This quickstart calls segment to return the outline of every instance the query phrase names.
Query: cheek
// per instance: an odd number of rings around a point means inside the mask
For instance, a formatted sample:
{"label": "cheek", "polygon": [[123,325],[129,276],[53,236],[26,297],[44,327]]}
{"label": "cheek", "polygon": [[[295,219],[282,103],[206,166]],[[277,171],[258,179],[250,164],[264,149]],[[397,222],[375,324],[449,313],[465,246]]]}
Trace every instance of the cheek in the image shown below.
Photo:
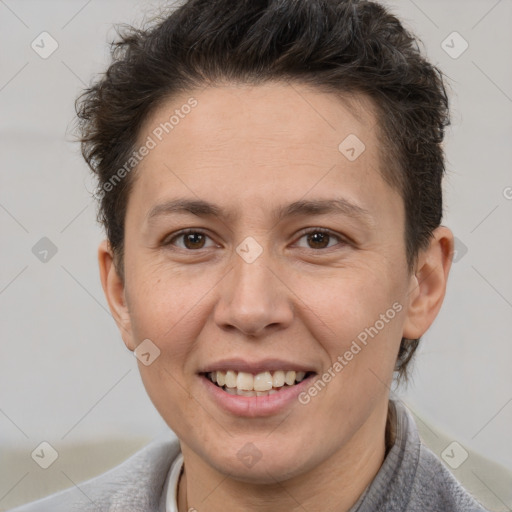
{"label": "cheek", "polygon": [[[168,264],[149,259],[145,261],[134,261],[127,276],[126,292],[132,329],[139,339],[149,338],[160,344],[169,339],[176,340],[178,353],[180,352],[179,345],[184,343],[192,335],[195,328],[199,330],[200,324],[198,320],[202,315],[205,293],[215,285],[215,276],[206,274],[197,275],[189,268],[186,273]],[[184,337],[184,331],[189,334]]]}
{"label": "cheek", "polygon": [[180,372],[180,365],[170,366],[163,352],[150,366],[144,366],[139,361],[139,368],[143,384],[147,394],[156,409],[167,424],[181,439],[187,439],[192,431],[195,436],[202,436],[202,426],[207,424],[204,417],[207,404],[199,402],[197,397],[190,393],[189,386]]}
{"label": "cheek", "polygon": [[[390,384],[402,335],[405,310],[404,306],[403,283],[382,277],[391,274],[366,268],[351,272],[341,273],[323,282],[315,280],[303,284],[303,289],[296,293],[307,297],[307,306],[302,309],[305,317],[301,320],[308,326],[315,340],[323,349],[328,358],[327,366],[324,370],[324,380],[326,384],[326,397],[331,396],[324,404],[335,402],[342,405],[346,412],[364,396],[370,401],[385,392]],[[395,272],[392,277],[400,278]]]}
{"label": "cheek", "polygon": [[378,271],[370,267],[355,269],[346,269],[323,278],[302,279],[294,289],[297,296],[303,298],[303,304],[299,307],[303,313],[308,315],[310,326],[314,322],[317,339],[324,341],[338,350],[342,350],[368,328],[376,325],[379,336],[386,337],[389,333],[393,339],[400,330],[403,293],[404,285],[384,277],[390,272]]}

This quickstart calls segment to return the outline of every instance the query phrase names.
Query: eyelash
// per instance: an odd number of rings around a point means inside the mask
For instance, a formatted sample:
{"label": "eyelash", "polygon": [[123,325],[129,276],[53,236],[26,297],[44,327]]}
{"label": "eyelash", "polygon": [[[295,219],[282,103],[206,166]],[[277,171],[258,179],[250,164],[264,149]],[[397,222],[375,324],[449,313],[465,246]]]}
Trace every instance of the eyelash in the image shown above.
{"label": "eyelash", "polygon": [[[307,228],[307,230],[301,232],[299,240],[308,235],[318,233],[329,235],[329,236],[338,240],[338,244],[334,246],[318,249],[310,249],[316,252],[329,250],[340,244],[345,245],[349,242],[346,239],[330,230],[325,228],[317,227],[319,228]],[[175,234],[170,238],[165,239],[162,245],[167,246],[172,246],[174,241],[189,234],[201,234],[211,239],[207,233],[201,229],[189,228]],[[199,252],[205,248],[195,249],[190,249],[178,247],[177,249],[189,252]]]}

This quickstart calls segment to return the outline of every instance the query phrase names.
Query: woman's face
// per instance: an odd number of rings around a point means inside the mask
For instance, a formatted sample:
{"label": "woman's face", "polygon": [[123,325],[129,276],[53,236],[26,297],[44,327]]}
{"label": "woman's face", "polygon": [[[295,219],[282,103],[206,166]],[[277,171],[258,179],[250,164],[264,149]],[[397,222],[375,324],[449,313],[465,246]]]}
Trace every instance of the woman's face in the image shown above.
{"label": "woman's face", "polygon": [[418,281],[407,273],[404,237],[404,206],[400,195],[381,178],[374,115],[362,98],[352,98],[359,110],[348,109],[339,98],[296,85],[269,84],[260,86],[206,88],[164,103],[147,119],[139,135],[139,146],[150,147],[138,166],[127,206],[124,258],[125,286],[111,272],[109,278],[120,293],[115,315],[127,347],[139,354],[139,367],[146,390],[161,416],[180,438],[184,452],[210,469],[253,483],[266,483],[303,475],[338,453],[353,463],[355,454],[367,451],[377,437],[381,443],[392,374],[402,336],[418,337],[407,314]]}

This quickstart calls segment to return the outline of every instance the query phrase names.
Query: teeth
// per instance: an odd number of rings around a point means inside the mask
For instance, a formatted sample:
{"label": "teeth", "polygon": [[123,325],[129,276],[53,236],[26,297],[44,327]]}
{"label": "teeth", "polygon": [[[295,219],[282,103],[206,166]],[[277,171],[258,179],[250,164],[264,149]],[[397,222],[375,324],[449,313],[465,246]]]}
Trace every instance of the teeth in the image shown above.
{"label": "teeth", "polygon": [[286,371],[280,370],[273,372],[265,371],[255,375],[245,372],[236,372],[231,370],[226,372],[222,371],[211,372],[206,375],[210,380],[218,385],[231,394],[237,394],[241,396],[264,396],[275,393],[279,388],[291,386],[302,381],[305,377],[306,373],[302,371],[297,372],[292,370]]}
{"label": "teeth", "polygon": [[269,391],[273,386],[273,378],[270,372],[265,372],[257,374],[254,378],[253,390],[258,391],[262,392],[265,391]]}
{"label": "teeth", "polygon": [[[237,385],[237,374],[233,371],[227,371],[225,375],[225,386],[228,388],[235,388]],[[219,373],[223,373],[221,372],[216,372]]]}
{"label": "teeth", "polygon": [[255,394],[255,392],[251,390],[244,390],[237,388],[237,395],[242,396],[254,396]]}
{"label": "teeth", "polygon": [[285,377],[285,383],[289,385],[293,385],[295,383],[296,373],[295,371],[287,371]]}
{"label": "teeth", "polygon": [[[230,394],[236,394],[240,396],[254,397],[255,396],[269,396],[267,395],[278,393],[278,390],[272,389],[271,389],[267,391],[252,391],[238,390],[237,388],[236,392],[232,392],[235,391],[231,389],[229,390]],[[290,386],[285,386],[288,387]]]}
{"label": "teeth", "polygon": [[275,371],[273,377],[273,387],[282,387],[285,383],[285,372],[283,371]]}
{"label": "teeth", "polygon": [[253,385],[254,381],[252,374],[244,372],[239,372],[237,376],[236,382],[236,386],[238,390],[250,391],[254,389]]}

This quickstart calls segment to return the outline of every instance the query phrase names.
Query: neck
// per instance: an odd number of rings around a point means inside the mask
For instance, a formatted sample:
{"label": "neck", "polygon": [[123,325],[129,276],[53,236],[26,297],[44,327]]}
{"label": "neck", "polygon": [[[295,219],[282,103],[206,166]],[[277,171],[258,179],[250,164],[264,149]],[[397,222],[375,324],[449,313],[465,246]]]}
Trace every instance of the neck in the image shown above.
{"label": "neck", "polygon": [[[229,475],[223,475],[204,463],[188,446],[182,444],[185,465],[185,470],[179,482],[178,495],[178,512],[206,509],[210,512],[223,512],[227,510],[237,510],[267,512],[278,510],[320,512],[348,512],[377,474],[388,451],[394,440],[394,418],[393,407],[386,408],[376,422],[370,422],[354,435],[350,442],[310,471],[282,482],[269,485],[253,484],[236,480]],[[187,478],[187,473],[194,476]]]}

